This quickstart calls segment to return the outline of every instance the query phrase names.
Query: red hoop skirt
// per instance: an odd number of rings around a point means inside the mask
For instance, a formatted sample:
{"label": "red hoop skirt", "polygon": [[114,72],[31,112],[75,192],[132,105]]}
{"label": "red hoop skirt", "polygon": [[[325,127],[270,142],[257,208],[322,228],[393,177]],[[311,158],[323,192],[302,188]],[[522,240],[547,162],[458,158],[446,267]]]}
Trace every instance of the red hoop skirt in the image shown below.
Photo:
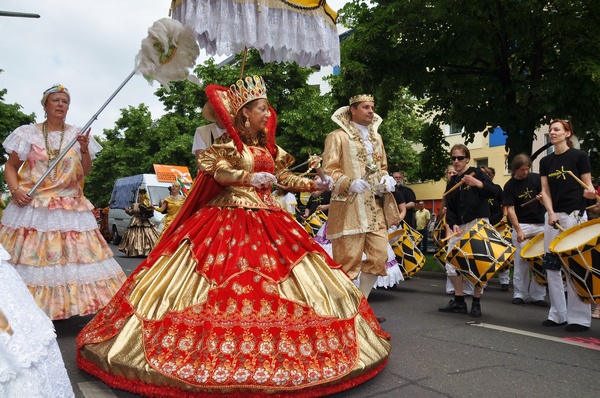
{"label": "red hoop skirt", "polygon": [[348,389],[373,377],[385,367],[390,350],[389,335],[382,331],[365,298],[343,272],[297,222],[283,211],[206,207],[196,212],[167,237],[134,272],[107,306],[96,315],[77,337],[77,358],[79,367],[104,381],[107,385],[151,397],[193,397],[223,394],[229,396],[324,396]]}

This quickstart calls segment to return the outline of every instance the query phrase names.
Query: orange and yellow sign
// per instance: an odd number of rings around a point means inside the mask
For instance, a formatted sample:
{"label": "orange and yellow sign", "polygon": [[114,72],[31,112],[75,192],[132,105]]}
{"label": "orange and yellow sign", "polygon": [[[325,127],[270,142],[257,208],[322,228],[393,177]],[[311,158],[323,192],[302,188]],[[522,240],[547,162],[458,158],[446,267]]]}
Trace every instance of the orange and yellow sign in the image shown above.
{"label": "orange and yellow sign", "polygon": [[185,184],[192,184],[193,180],[192,181],[191,175],[187,166],[177,166],[171,165],[153,164],[154,168],[157,179],[160,182],[172,182],[179,181]]}

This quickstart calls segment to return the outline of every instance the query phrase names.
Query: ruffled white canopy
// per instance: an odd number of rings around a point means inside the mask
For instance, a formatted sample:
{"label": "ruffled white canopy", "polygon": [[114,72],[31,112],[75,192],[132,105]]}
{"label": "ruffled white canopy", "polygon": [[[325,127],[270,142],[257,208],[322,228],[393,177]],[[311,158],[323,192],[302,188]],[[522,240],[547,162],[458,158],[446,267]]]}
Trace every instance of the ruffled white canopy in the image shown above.
{"label": "ruffled white canopy", "polygon": [[335,66],[340,64],[339,40],[335,23],[338,15],[322,0],[176,0],[173,5],[172,17],[194,30],[199,45],[210,55],[226,56],[241,52],[246,48],[256,48],[264,62],[296,62],[301,66]]}

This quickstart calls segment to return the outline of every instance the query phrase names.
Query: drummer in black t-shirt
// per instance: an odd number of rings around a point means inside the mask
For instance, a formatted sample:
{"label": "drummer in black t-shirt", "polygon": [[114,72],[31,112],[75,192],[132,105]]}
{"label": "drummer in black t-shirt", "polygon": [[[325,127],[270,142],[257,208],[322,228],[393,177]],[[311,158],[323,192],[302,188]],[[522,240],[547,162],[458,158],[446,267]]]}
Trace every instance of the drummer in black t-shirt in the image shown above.
{"label": "drummer in black t-shirt", "polygon": [[[446,188],[446,192],[462,180],[462,186],[445,196],[447,211],[446,215],[447,231],[448,236],[452,232],[457,233],[448,241],[448,251],[449,253],[465,234],[481,219],[489,220],[490,211],[487,199],[496,196],[501,189],[492,183],[489,177],[479,168],[469,167],[470,155],[469,149],[464,144],[457,144],[452,147],[450,152],[454,168],[457,174],[452,176]],[[454,299],[450,300],[447,306],[439,308],[440,312],[467,313],[467,306],[464,300],[462,278],[453,265],[446,263],[446,271],[453,284],[455,293]],[[481,291],[474,290],[470,315],[474,317],[482,316],[480,301]]]}
{"label": "drummer in black t-shirt", "polygon": [[[505,226],[508,222],[506,210],[503,204],[503,196],[502,187],[494,183],[499,188],[498,193],[495,197],[487,199],[490,207],[490,214],[489,221],[491,225],[497,228],[501,226]],[[509,267],[504,270],[497,273],[501,284],[501,291],[509,291],[510,273]],[[490,167],[480,166],[480,167],[489,177],[493,181],[495,177],[495,169]]]}
{"label": "drummer in black t-shirt", "polygon": [[[549,137],[554,149],[553,153],[542,158],[540,162],[540,171],[544,204],[547,211],[546,215],[547,223],[544,227],[544,248],[547,253],[549,245],[560,232],[554,224],[559,223],[563,228],[567,229],[587,220],[586,211],[586,199],[594,199],[596,193],[591,180],[591,167],[588,155],[583,151],[573,148],[572,138],[574,134],[572,123],[568,120],[555,119],[550,123],[549,132]],[[547,320],[541,323],[545,326],[560,326],[568,323],[565,330],[571,332],[580,332],[589,330],[591,323],[591,306],[579,299],[569,278],[567,278],[567,299],[565,299],[563,283],[560,269],[554,270],[546,269],[549,296],[551,305]],[[585,190],[567,171],[571,172],[589,187]]]}
{"label": "drummer in black t-shirt", "polygon": [[405,204],[405,216],[402,216],[402,219],[406,221],[407,224],[413,228],[416,228],[416,225],[414,217],[414,213],[416,205],[416,195],[412,189],[404,185],[404,173],[400,171],[395,171],[392,175],[396,183],[394,192],[392,192],[395,198],[397,203],[401,203],[402,198]]}
{"label": "drummer in black t-shirt", "polygon": [[543,233],[545,209],[541,201],[541,179],[539,174],[529,172],[533,161],[525,154],[517,154],[511,163],[512,177],[504,186],[503,204],[513,229],[512,242],[516,249],[514,255],[513,286],[514,290],[512,304],[523,305],[530,300],[531,304],[544,307],[549,306],[545,300],[546,291],[545,287],[540,285],[531,274],[530,267],[520,254],[524,245],[533,237]]}
{"label": "drummer in black t-shirt", "polygon": [[307,218],[317,210],[322,211],[327,217],[331,194],[331,191],[316,191],[311,194],[307,202],[304,213],[303,220]]}

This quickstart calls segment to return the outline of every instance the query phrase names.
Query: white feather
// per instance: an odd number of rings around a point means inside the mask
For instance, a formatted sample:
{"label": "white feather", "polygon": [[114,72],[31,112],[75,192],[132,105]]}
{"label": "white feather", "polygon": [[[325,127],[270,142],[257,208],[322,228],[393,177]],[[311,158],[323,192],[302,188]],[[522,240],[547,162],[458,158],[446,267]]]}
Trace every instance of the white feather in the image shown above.
{"label": "white feather", "polygon": [[[155,22],[148,31],[148,36],[142,40],[141,49],[135,60],[135,70],[146,78],[150,84],[156,79],[166,90],[170,92],[169,82],[187,79],[199,85],[200,83],[196,76],[190,74],[189,69],[195,67],[195,62],[199,54],[199,48],[192,30],[182,25],[178,20],[164,18]],[[175,52],[167,62],[161,63],[161,55],[169,54],[170,46],[175,46]]]}

